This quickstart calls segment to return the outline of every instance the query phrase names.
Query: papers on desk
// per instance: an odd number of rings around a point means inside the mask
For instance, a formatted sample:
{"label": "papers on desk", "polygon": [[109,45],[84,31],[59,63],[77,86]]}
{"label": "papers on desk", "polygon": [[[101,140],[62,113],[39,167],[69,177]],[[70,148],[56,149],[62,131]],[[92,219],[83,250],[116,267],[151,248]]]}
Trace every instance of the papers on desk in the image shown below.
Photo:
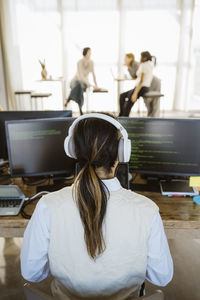
{"label": "papers on desk", "polygon": [[199,194],[197,189],[198,188],[189,186],[189,181],[187,180],[173,180],[169,181],[161,180],[160,183],[161,192],[163,196],[176,197],[191,196],[189,197],[195,196]]}
{"label": "papers on desk", "polygon": [[198,187],[199,190],[200,188],[200,176],[191,176],[189,180],[189,186],[192,187]]}

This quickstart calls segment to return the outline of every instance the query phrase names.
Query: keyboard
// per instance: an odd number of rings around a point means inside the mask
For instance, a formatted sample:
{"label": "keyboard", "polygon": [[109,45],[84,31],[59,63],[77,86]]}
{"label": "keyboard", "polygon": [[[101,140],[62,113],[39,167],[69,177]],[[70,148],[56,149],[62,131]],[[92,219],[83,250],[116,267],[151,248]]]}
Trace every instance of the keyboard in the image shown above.
{"label": "keyboard", "polygon": [[25,200],[25,196],[19,188],[18,186],[14,185],[0,185],[0,216],[11,216],[18,215]]}

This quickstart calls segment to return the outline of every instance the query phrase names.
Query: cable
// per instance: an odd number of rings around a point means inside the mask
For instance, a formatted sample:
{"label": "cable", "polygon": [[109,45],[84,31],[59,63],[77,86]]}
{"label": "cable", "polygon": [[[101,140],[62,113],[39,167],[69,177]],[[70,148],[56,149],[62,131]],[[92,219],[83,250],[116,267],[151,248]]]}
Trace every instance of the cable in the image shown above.
{"label": "cable", "polygon": [[46,191],[42,191],[29,198],[27,197],[24,202],[20,212],[22,216],[26,219],[30,219],[31,217],[32,216],[28,214],[24,211],[25,207],[31,203],[40,196],[44,194],[48,194],[50,192]]}
{"label": "cable", "polygon": [[42,191],[40,192],[39,192],[30,198],[25,198],[30,200],[31,200],[31,201],[43,194],[47,194],[51,192],[47,191]]}

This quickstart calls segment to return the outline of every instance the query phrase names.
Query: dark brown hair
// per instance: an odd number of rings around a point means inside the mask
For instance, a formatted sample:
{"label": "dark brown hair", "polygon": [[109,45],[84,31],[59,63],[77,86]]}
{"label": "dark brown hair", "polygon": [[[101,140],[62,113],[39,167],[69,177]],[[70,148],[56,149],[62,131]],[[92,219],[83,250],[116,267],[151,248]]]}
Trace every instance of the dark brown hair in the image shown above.
{"label": "dark brown hair", "polygon": [[83,50],[82,54],[84,55],[82,56],[86,56],[89,50],[91,50],[91,48],[87,47],[86,46]]}
{"label": "dark brown hair", "polygon": [[119,133],[116,127],[104,120],[95,118],[87,118],[79,121],[75,127],[73,136],[74,140],[76,156],[81,169],[74,183],[73,192],[77,204],[84,229],[84,237],[88,253],[92,259],[96,259],[99,255],[103,253],[106,247],[103,235],[102,226],[106,211],[108,196],[109,198],[109,192],[95,170],[100,167],[104,168],[105,172],[110,173],[111,169],[114,165],[116,161],[118,153]]}
{"label": "dark brown hair", "polygon": [[151,55],[149,51],[143,51],[145,52],[141,52],[141,59],[143,62],[148,61],[152,61],[152,57],[154,60],[154,65],[156,65],[156,57]]}

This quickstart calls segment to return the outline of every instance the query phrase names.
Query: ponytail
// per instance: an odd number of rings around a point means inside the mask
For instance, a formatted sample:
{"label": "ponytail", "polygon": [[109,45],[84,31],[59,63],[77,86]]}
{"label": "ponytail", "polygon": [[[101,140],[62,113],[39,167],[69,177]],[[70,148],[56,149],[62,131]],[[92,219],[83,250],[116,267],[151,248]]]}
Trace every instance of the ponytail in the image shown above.
{"label": "ponytail", "polygon": [[74,140],[76,156],[80,167],[80,171],[74,183],[73,190],[73,198],[75,199],[83,226],[84,230],[84,237],[88,253],[91,258],[95,259],[104,252],[106,247],[103,232],[103,223],[106,212],[107,202],[110,195],[108,190],[98,175],[98,169],[101,168],[106,173],[110,174],[111,170],[114,166],[117,160],[119,139],[119,132],[113,125],[104,120],[92,118],[80,120],[74,129]]}
{"label": "ponytail", "polygon": [[88,161],[81,170],[78,175],[75,181],[73,189],[73,193],[75,197],[84,229],[84,236],[86,244],[87,250],[91,258],[94,259],[105,251],[105,243],[102,230],[102,225],[106,210],[107,204],[107,199],[109,195],[109,192],[106,187],[96,173],[93,166]]}
{"label": "ponytail", "polygon": [[157,63],[157,61],[156,56],[151,56],[151,61],[152,59],[155,67]]}

